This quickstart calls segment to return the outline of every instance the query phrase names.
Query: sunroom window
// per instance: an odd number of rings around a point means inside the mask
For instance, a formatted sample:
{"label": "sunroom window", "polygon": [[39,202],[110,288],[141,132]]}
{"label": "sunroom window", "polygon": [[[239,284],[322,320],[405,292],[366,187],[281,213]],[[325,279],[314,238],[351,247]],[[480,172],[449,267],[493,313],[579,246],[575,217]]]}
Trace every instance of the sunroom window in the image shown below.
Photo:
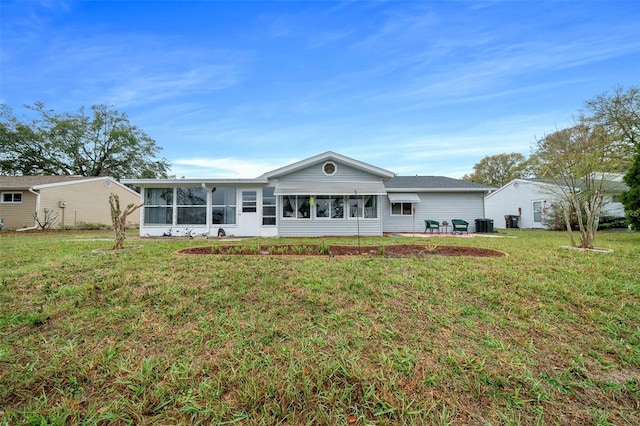
{"label": "sunroom window", "polygon": [[173,222],[173,188],[145,188],[144,209],[144,224],[149,225],[156,225],[160,224],[165,225],[171,225]]}
{"label": "sunroom window", "polygon": [[212,224],[236,224],[236,188],[213,188],[212,193]]}
{"label": "sunroom window", "polygon": [[176,188],[177,210],[177,224],[182,225],[201,225],[206,224],[206,206],[207,200],[205,190],[201,188]]}

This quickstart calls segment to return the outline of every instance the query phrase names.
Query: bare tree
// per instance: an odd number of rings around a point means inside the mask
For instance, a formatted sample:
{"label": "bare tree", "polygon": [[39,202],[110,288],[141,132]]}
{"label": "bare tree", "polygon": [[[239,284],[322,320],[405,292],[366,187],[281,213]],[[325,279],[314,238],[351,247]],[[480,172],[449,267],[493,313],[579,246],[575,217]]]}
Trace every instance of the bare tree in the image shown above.
{"label": "bare tree", "polygon": [[57,221],[59,216],[59,212],[54,212],[48,209],[44,209],[44,216],[41,217],[36,211],[33,215],[34,219],[37,224],[39,229],[43,231],[50,229],[55,225]]}
{"label": "bare tree", "polygon": [[120,205],[118,194],[110,193],[109,202],[111,209],[111,214],[115,238],[113,250],[117,250],[122,249],[126,238],[126,229],[127,217],[139,208],[143,206],[143,204],[137,205],[130,203],[122,212]]}

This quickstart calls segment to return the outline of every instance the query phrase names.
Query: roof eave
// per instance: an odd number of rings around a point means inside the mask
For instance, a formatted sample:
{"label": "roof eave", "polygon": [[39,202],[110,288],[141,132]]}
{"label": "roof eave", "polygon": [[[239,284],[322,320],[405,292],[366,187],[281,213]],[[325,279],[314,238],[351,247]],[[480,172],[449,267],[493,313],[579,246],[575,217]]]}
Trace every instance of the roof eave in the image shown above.
{"label": "roof eave", "polygon": [[176,185],[199,185],[203,184],[207,185],[214,184],[225,184],[229,185],[236,184],[259,184],[261,185],[269,183],[268,179],[262,178],[239,179],[229,178],[224,178],[220,179],[212,178],[199,179],[195,178],[186,178],[184,179],[123,179],[119,182],[126,184],[137,186],[152,187],[159,187],[167,185],[175,186]]}
{"label": "roof eave", "polygon": [[494,190],[494,188],[386,188],[387,192],[488,192]]}

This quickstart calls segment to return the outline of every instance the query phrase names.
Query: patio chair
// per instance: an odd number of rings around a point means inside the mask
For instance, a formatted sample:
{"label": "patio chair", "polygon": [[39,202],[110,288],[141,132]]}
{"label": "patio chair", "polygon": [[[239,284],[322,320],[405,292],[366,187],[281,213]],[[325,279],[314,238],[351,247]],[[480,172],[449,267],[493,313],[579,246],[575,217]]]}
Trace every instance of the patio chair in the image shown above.
{"label": "patio chair", "polygon": [[469,223],[467,221],[460,219],[452,219],[451,223],[453,228],[452,231],[453,233],[460,232],[467,232],[468,234],[468,227]]}
{"label": "patio chair", "polygon": [[440,233],[440,225],[438,221],[432,220],[425,220],[425,232],[426,234],[427,230],[432,233],[434,229],[439,233]]}

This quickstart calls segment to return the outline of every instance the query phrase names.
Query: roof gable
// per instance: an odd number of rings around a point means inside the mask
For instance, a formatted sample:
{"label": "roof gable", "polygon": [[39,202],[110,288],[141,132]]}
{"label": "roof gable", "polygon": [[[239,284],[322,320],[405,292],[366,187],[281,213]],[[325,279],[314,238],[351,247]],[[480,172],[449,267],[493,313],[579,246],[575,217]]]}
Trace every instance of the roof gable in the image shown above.
{"label": "roof gable", "polygon": [[350,158],[331,151],[327,152],[323,153],[271,171],[264,174],[261,177],[269,179],[277,178],[292,173],[303,170],[313,165],[323,163],[329,161],[333,161],[337,163],[345,164],[355,169],[361,170],[377,176],[381,178],[392,178],[396,173]]}

